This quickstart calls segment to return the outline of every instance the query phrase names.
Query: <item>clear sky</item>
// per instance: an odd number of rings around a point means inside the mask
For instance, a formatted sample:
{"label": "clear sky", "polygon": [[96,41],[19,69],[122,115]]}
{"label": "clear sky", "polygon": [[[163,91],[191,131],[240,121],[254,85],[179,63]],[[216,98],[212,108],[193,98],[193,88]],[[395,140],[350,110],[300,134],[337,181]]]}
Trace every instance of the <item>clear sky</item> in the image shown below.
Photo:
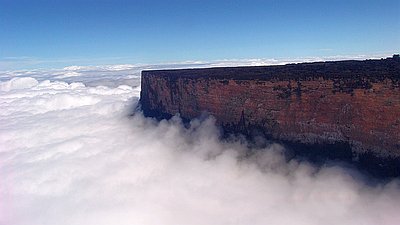
{"label": "clear sky", "polygon": [[165,0],[122,1],[114,0],[103,1],[85,0],[0,0],[0,65],[5,69],[16,69],[40,67],[57,67],[69,65],[86,65],[128,63],[153,63],[195,60],[207,61],[225,59],[301,57],[363,54],[368,55],[400,52],[400,0],[345,0],[293,1],[281,0],[249,1],[224,1],[212,0],[191,1]]}

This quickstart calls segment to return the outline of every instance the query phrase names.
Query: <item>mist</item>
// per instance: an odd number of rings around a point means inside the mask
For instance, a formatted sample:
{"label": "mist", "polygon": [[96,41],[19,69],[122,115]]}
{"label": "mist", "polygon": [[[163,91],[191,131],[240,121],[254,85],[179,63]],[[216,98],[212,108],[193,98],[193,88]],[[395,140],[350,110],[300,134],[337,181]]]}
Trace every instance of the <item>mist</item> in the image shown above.
{"label": "mist", "polygon": [[34,224],[47,225],[155,224],[280,224],[284,225],[343,224],[397,224],[400,219],[400,184],[398,179],[372,186],[359,176],[357,172],[334,164],[319,167],[294,159],[286,161],[283,146],[274,143],[263,149],[251,149],[241,138],[220,139],[220,131],[212,117],[202,120],[192,120],[186,129],[178,115],[169,120],[157,121],[143,116],[140,112],[133,113],[138,101],[140,91],[138,70],[114,68],[111,72],[98,71],[102,76],[95,76],[95,71],[84,71],[68,67],[64,72],[34,72],[3,75],[0,86],[0,224],[30,225]]}

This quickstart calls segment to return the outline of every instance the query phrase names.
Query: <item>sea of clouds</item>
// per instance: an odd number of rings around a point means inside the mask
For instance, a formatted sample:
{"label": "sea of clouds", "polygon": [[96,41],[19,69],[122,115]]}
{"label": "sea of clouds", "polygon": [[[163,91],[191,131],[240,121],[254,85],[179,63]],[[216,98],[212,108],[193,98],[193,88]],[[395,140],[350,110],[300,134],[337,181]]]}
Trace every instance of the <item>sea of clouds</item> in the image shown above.
{"label": "sea of clouds", "polygon": [[[203,67],[211,64],[192,63],[187,64],[156,66],[128,65],[93,67],[68,67],[58,70],[10,71],[0,73],[0,225],[62,225],[183,224],[280,224],[284,225],[343,224],[400,224],[400,181],[396,180],[371,185],[353,171],[332,164],[317,168],[307,163],[294,160],[286,162],[281,145],[274,144],[264,149],[250,149],[242,139],[222,140],[212,117],[202,121],[192,120],[190,128],[184,128],[179,117],[159,122],[149,118],[144,118],[140,112],[132,114],[138,102],[140,90],[140,73],[142,69],[160,68]],[[253,65],[254,61],[241,63]]]}

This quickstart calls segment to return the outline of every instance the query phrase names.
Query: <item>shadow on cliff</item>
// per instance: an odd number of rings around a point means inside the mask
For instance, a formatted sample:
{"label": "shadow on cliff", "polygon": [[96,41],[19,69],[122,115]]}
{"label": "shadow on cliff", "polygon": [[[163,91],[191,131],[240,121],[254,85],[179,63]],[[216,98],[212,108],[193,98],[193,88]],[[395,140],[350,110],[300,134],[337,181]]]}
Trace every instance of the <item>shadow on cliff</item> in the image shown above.
{"label": "shadow on cliff", "polygon": [[214,117],[205,112],[198,117],[191,120],[187,118],[183,118],[179,114],[173,115],[147,109],[144,112],[140,103],[132,107],[134,113],[130,115],[133,116],[139,113],[152,120],[160,122],[160,121],[179,120],[183,127],[194,132],[202,122],[212,119],[215,127],[218,131],[216,134],[220,142],[225,143],[232,143],[246,146],[246,151],[242,154],[242,159],[250,159],[260,152],[267,151],[277,148],[287,164],[294,160],[299,163],[305,163],[310,165],[316,169],[316,173],[322,169],[338,167],[357,180],[370,185],[375,185],[388,182],[394,178],[400,177],[400,159],[384,158],[386,159],[378,158],[371,154],[360,154],[356,156],[351,152],[351,147],[348,143],[318,144],[305,144],[298,142],[293,142],[277,140],[254,128],[245,133],[236,130],[226,126],[217,125]]}

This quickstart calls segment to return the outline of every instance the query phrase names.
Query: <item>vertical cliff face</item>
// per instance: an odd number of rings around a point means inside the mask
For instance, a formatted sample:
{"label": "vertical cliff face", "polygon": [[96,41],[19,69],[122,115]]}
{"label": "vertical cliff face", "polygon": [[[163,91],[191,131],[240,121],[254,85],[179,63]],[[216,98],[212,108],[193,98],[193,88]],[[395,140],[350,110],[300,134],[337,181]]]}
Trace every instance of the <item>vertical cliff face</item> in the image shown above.
{"label": "vertical cliff face", "polygon": [[142,71],[142,80],[141,105],[145,115],[161,118],[167,118],[178,113],[184,118],[194,118],[205,112],[213,115],[225,130],[250,135],[255,132],[262,133],[271,139],[303,144],[316,145],[343,143],[349,146],[353,155],[369,153],[382,158],[400,158],[400,60],[395,57],[383,60],[351,61],[300,64],[280,66],[222,68],[152,71]]}

